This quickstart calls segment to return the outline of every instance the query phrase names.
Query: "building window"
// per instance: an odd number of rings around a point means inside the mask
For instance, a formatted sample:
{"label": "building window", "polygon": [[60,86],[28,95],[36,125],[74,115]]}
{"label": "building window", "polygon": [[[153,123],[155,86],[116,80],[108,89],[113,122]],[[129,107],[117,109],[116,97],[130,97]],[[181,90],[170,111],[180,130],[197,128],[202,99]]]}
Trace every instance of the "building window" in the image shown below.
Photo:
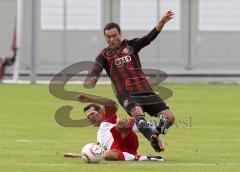
{"label": "building window", "polygon": [[[70,30],[100,30],[101,26],[101,0],[89,0],[85,1],[79,0],[66,0],[67,4],[67,17],[66,15],[67,23],[67,29]],[[41,3],[41,28],[44,30],[62,30],[64,25],[64,5],[64,0],[42,0]]]}
{"label": "building window", "polygon": [[239,21],[240,15],[240,1],[238,0],[200,0],[199,3],[199,30],[202,31],[240,31],[240,19]]}
{"label": "building window", "polygon": [[[126,0],[121,0],[120,7],[120,24],[123,30],[147,30],[151,29],[155,26],[158,19],[157,18],[157,2],[158,0],[130,0],[132,1]],[[159,6],[160,11],[160,15],[162,15],[168,10],[172,10],[176,13],[175,14],[174,20],[173,20],[166,25],[165,30],[180,30],[180,0],[168,0],[170,1],[163,0],[159,0],[160,7]]]}

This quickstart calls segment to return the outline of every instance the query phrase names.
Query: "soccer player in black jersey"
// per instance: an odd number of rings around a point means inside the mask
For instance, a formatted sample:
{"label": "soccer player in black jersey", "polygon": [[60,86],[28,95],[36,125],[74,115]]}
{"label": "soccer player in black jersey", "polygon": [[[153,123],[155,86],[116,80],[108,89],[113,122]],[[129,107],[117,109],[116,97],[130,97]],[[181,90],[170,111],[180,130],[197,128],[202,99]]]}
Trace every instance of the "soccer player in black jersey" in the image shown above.
{"label": "soccer player in black jersey", "polygon": [[[164,150],[164,146],[159,138],[159,134],[165,134],[170,126],[175,122],[175,118],[169,107],[165,103],[154,91],[151,87],[142,69],[138,53],[143,48],[148,45],[158,36],[165,24],[173,18],[174,14],[172,11],[167,11],[158,22],[156,26],[145,36],[141,38],[137,38],[130,40],[121,40],[121,28],[115,23],[110,23],[105,26],[104,31],[104,35],[109,46],[105,48],[97,55],[96,62],[88,78],[86,83],[91,84],[88,86],[94,86],[97,82],[100,73],[105,69],[113,84],[114,89],[116,93],[116,96],[119,102],[131,116],[135,118],[136,124],[139,130],[150,142],[155,151],[159,152]],[[159,122],[154,127],[148,123],[143,113],[146,112],[151,116],[160,117]]]}
{"label": "soccer player in black jersey", "polygon": [[14,64],[16,56],[15,52],[13,56],[14,57],[0,57],[0,83],[1,81],[2,80],[5,73],[5,68],[8,66],[10,66]]}

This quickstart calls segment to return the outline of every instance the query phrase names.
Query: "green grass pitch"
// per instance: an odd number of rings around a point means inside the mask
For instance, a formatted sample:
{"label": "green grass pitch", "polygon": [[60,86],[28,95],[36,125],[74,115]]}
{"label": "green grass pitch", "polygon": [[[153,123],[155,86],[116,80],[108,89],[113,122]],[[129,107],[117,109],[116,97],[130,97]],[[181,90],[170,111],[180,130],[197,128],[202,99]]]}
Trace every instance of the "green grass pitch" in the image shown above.
{"label": "green grass pitch", "polygon": [[[170,171],[179,172],[185,171],[190,172],[211,171],[215,172],[228,171],[240,171],[240,85],[164,85],[172,90],[174,95],[166,101],[176,115],[177,122],[163,138],[167,146],[166,151],[160,154],[166,158],[166,162],[109,162],[103,161],[99,164],[85,164],[79,159],[67,159],[63,158],[63,154],[67,152],[80,152],[82,146],[88,143],[96,141],[96,133],[97,129],[93,127],[81,128],[66,128],[57,124],[54,117],[55,111],[60,107],[66,105],[73,105],[72,119],[83,119],[83,105],[77,102],[63,101],[52,96],[48,90],[48,85],[11,85],[1,84],[0,90],[0,171],[34,172],[51,171],[63,172],[64,171],[101,172],[105,171],[124,172],[136,171],[141,172],[152,172],[156,171],[161,172]],[[81,91],[104,96],[115,99],[114,95],[109,85],[99,85],[94,89],[90,90],[86,90],[80,85],[70,85],[66,89],[77,91]],[[138,133],[140,145],[138,153],[151,153],[155,154],[149,143]],[[117,113],[123,117],[128,117],[121,107]]]}

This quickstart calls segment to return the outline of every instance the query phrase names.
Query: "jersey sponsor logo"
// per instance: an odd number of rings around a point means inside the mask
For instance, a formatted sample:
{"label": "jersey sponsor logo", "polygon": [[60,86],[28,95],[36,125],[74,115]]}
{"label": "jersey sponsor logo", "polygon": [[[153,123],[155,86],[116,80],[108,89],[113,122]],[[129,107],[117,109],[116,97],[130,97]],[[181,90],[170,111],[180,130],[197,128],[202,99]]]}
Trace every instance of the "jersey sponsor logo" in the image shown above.
{"label": "jersey sponsor logo", "polygon": [[124,54],[128,54],[129,55],[133,54],[133,50],[132,47],[128,46],[127,47],[123,49],[121,53]]}
{"label": "jersey sponsor logo", "polygon": [[131,56],[127,55],[128,56],[124,56],[120,58],[116,59],[115,60],[115,65],[119,67],[131,61]]}

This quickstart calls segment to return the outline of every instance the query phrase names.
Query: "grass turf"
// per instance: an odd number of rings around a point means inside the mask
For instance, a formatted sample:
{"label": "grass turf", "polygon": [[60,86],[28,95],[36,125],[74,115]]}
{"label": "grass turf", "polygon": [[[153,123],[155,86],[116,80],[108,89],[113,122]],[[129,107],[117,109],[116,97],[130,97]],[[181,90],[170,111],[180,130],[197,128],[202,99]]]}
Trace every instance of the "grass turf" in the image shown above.
{"label": "grass turf", "polygon": [[[174,95],[166,101],[176,115],[177,121],[166,136],[162,136],[167,146],[166,152],[160,154],[166,158],[166,162],[109,162],[103,161],[99,164],[85,164],[79,159],[67,159],[63,158],[63,154],[67,152],[80,152],[82,146],[88,143],[96,141],[96,133],[97,129],[92,127],[80,128],[66,128],[57,124],[54,117],[55,111],[60,107],[66,105],[70,105],[74,107],[71,117],[74,119],[79,119],[84,117],[82,111],[84,106],[76,102],[60,100],[54,97],[49,93],[47,85],[8,85],[2,84],[0,87],[0,148],[0,171],[32,171],[36,172],[41,171],[96,171],[100,172],[105,171],[114,170],[114,172],[122,171],[152,171],[192,171],[196,172],[205,171],[240,171],[240,128],[239,124],[240,120],[240,111],[239,107],[240,97],[240,89],[239,85],[164,85],[172,90]],[[86,90],[80,85],[70,85],[66,89],[87,92],[92,94],[105,96],[115,99],[114,95],[109,85],[99,85],[94,89],[90,90]],[[150,153],[155,154],[149,144],[142,136],[138,134],[140,145],[138,153]],[[123,117],[128,117],[121,107],[117,113]]]}

